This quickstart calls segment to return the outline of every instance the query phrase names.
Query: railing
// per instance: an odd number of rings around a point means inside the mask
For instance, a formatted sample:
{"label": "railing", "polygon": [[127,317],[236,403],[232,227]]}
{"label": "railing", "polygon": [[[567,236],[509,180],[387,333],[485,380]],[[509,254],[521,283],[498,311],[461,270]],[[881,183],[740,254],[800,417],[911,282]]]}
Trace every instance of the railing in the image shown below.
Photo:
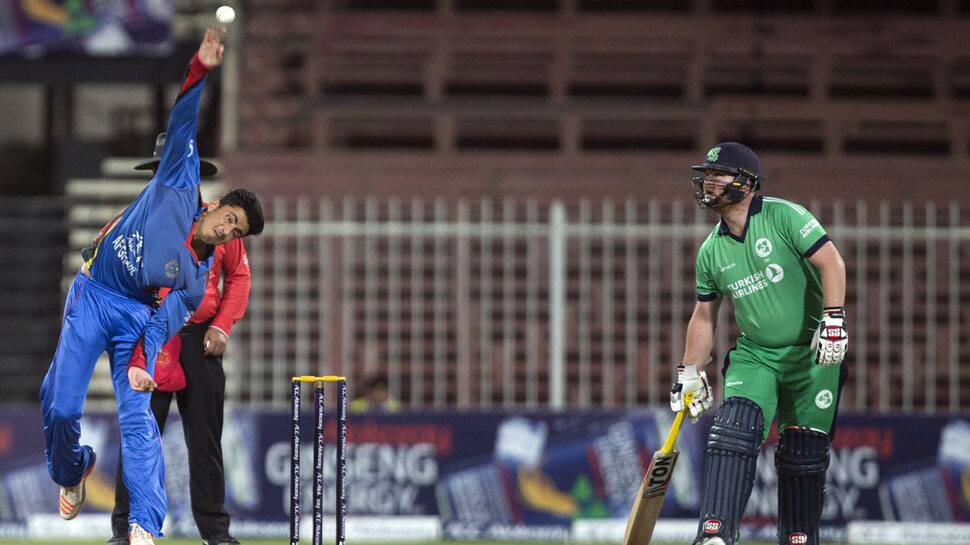
{"label": "railing", "polygon": [[[688,202],[583,202],[573,205],[532,201],[316,200],[275,200],[268,204],[268,232],[248,241],[254,288],[249,310],[233,343],[237,365],[228,370],[230,400],[285,409],[289,376],[305,374],[346,374],[352,390],[369,374],[387,373],[391,394],[413,408],[564,407],[609,407],[665,404],[673,363],[682,355],[685,327],[693,306],[694,254],[699,241],[711,231],[715,219]],[[970,405],[960,364],[970,358],[970,288],[960,283],[970,270],[970,213],[958,205],[807,203],[826,227],[847,262],[850,341],[850,377],[842,396],[842,408],[855,410],[955,412]],[[717,357],[722,358],[736,333],[727,309],[717,336]]]}

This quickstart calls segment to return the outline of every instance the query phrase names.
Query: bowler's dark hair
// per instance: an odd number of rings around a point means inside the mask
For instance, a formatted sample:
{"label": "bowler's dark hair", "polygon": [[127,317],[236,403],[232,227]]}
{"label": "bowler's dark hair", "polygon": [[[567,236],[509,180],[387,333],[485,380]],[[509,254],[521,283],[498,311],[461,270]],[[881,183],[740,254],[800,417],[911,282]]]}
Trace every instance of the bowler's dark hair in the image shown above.
{"label": "bowler's dark hair", "polygon": [[220,206],[225,205],[229,205],[236,206],[243,209],[249,224],[249,231],[246,235],[258,235],[264,230],[264,217],[261,204],[257,196],[250,190],[243,188],[237,188],[228,193],[220,199]]}

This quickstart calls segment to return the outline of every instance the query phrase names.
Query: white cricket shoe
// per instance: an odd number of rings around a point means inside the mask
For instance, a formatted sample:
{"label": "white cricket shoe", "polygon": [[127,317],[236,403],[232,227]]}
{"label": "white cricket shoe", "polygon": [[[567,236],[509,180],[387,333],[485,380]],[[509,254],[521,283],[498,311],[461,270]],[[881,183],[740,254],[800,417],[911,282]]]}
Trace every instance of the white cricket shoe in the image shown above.
{"label": "white cricket shoe", "polygon": [[72,520],[78,515],[84,506],[86,501],[85,484],[86,480],[93,470],[96,462],[96,456],[92,449],[90,452],[90,463],[78,484],[72,487],[60,487],[59,502],[59,514],[62,519],[67,520]]}
{"label": "white cricket shoe", "polygon": [[129,531],[129,545],[154,545],[154,541],[153,536],[136,523],[131,523]]}
{"label": "white cricket shoe", "polygon": [[725,545],[725,542],[721,538],[717,537],[713,537],[711,538],[707,538],[702,541],[702,545]]}

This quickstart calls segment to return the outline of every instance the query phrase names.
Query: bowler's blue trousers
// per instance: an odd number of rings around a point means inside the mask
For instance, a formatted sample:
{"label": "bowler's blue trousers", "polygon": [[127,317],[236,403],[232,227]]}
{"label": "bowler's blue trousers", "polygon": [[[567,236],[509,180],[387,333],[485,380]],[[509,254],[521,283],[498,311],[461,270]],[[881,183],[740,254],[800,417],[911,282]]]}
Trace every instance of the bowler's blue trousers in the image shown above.
{"label": "bowler's blue trousers", "polygon": [[[130,496],[130,523],[136,523],[153,535],[160,536],[167,505],[160,433],[150,409],[150,392],[137,392],[132,389],[127,378],[127,365],[144,327],[154,311],[150,306],[114,291],[79,272],[73,283],[66,301],[63,322],[57,349],[40,391],[46,445],[45,454],[51,478],[61,486],[77,486],[90,463],[88,451],[79,444],[80,422],[89,384],[97,360],[104,351],[108,352],[119,417],[124,468],[124,481]],[[151,376],[154,372],[154,362],[146,369]]]}

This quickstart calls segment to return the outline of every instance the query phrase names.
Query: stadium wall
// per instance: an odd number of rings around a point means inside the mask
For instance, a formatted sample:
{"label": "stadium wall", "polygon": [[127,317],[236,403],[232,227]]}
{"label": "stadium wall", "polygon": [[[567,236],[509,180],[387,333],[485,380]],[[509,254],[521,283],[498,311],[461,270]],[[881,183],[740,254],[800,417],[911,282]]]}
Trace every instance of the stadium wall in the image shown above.
{"label": "stadium wall", "polygon": [[[618,541],[647,460],[660,444],[673,418],[667,409],[629,411],[404,413],[351,415],[348,429],[348,537],[353,540],[407,539]],[[920,528],[937,535],[958,534],[970,512],[963,482],[970,465],[970,421],[961,417],[843,414],[832,449],[823,517],[826,540],[892,543]],[[82,442],[96,447],[100,462],[88,482],[89,504],[80,521],[63,522],[56,516],[57,488],[49,479],[43,459],[42,427],[35,409],[6,406],[0,418],[0,535],[10,537],[103,537],[109,531],[108,514],[112,506],[118,443],[117,418],[108,413],[86,415],[82,424]],[[244,538],[274,538],[287,534],[289,436],[285,413],[236,410],[227,415],[223,441],[227,472],[227,508],[232,515],[234,535]],[[678,446],[682,453],[663,512],[658,537],[689,538],[698,507],[704,440],[711,418],[683,429]],[[188,495],[186,458],[180,425],[170,424],[163,440],[169,505],[166,532],[169,536],[195,535]],[[773,429],[760,458],[755,487],[745,518],[745,536],[750,539],[771,539],[776,521],[776,476],[772,462],[777,433]],[[326,431],[324,513],[333,513],[334,424],[331,419]],[[311,444],[307,436],[303,453],[310,459]],[[313,481],[306,474],[306,499]],[[967,543],[961,536],[951,543]]]}

